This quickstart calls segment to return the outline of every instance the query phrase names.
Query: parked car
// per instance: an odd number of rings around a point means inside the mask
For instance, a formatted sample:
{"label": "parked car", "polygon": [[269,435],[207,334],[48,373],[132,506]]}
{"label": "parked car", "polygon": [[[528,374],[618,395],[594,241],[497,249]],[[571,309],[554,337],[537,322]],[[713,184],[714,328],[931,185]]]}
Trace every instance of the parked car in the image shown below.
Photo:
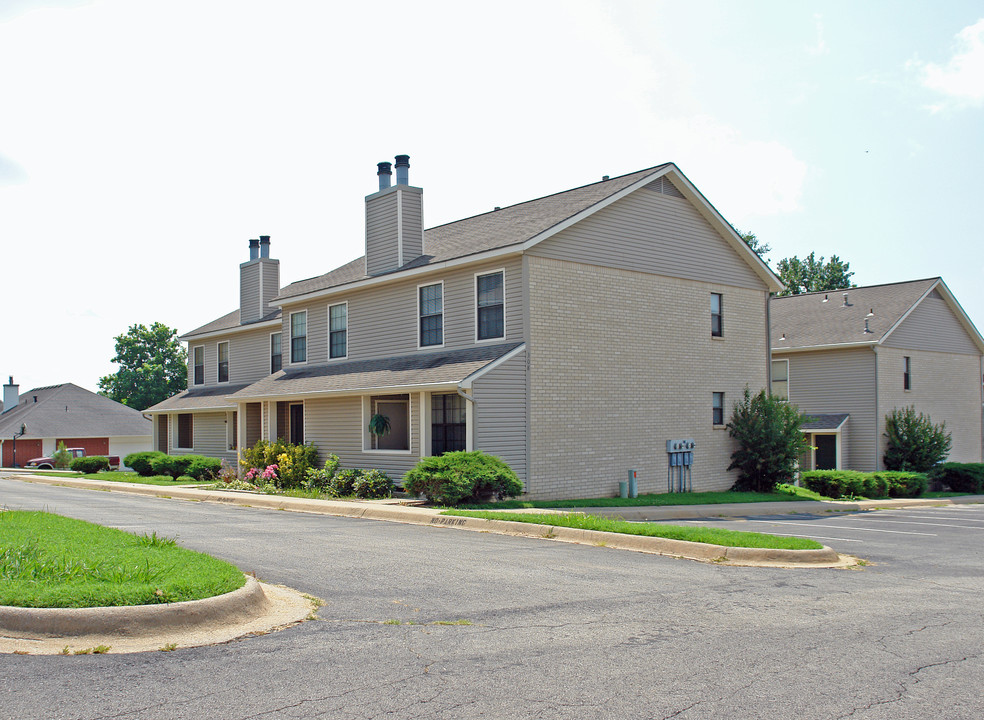
{"label": "parked car", "polygon": [[[42,457],[29,460],[24,467],[30,468],[50,470],[55,468],[55,463],[52,457]],[[69,454],[71,459],[85,457],[86,453],[84,448],[65,448]],[[120,456],[107,456],[111,470],[118,470],[120,466]]]}

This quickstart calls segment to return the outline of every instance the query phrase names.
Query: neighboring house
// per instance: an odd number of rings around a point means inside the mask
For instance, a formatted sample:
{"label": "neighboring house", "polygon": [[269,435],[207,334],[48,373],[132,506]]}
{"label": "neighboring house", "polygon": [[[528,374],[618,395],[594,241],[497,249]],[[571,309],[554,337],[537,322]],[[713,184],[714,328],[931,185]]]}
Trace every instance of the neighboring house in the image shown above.
{"label": "neighboring house", "polygon": [[[3,412],[0,416],[0,455],[4,467],[13,466],[15,445],[17,465],[22,466],[32,458],[51,455],[62,441],[66,447],[83,447],[88,455],[119,455],[121,459],[130,453],[151,450],[152,422],[140,412],[71,383],[35,388],[22,395],[11,377],[9,383],[3,386]],[[20,433],[22,425],[26,432],[14,440],[14,435]]]}
{"label": "neighboring house", "polygon": [[[408,185],[408,157],[397,156],[397,184],[390,186],[390,163],[379,164],[380,190],[366,197],[366,255],[319,276],[279,288],[279,262],[269,257],[269,237],[250,241],[250,260],[240,265],[240,308],[182,336],[189,349],[189,389],[147,410],[155,419],[155,447],[170,453],[203,453],[235,461],[238,448],[276,437],[314,443],[323,453],[336,452],[344,467],[380,468],[398,479],[422,457],[455,449],[479,449],[503,458],[519,474],[531,498],[594,497],[614,494],[631,469],[637,472],[640,493],[667,490],[667,440],[695,439],[692,487],[701,490],[727,490],[736,476],[726,471],[733,447],[726,431],[726,411],[747,385],[756,389],[768,386],[768,295],[782,284],[672,162],[424,230],[421,189]],[[379,438],[367,432],[368,421],[377,412],[391,419],[391,432]]]}
{"label": "neighboring house", "polygon": [[910,406],[931,417],[934,423],[944,422],[952,436],[951,461],[982,462],[982,383],[984,340],[941,278],[773,298],[771,304],[772,392],[785,396],[811,419],[804,428],[815,450],[800,464],[807,469],[884,470],[885,416],[894,409]]}

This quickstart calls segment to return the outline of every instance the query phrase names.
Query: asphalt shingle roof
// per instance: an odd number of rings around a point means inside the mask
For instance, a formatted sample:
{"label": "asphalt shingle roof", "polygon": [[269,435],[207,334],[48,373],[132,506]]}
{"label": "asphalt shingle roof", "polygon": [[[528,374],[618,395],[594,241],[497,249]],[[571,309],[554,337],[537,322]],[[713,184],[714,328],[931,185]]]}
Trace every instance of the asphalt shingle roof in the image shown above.
{"label": "asphalt shingle roof", "polygon": [[226,385],[187,389],[147,409],[147,412],[231,408],[237,408],[236,400],[230,398],[233,394],[249,386],[249,382],[241,384]]}
{"label": "asphalt shingle roof", "polygon": [[[773,351],[843,344],[879,342],[940,278],[929,278],[914,281],[772,298],[770,302],[770,332]],[[846,292],[848,305],[843,300]],[[866,320],[869,332],[865,332]]]}
{"label": "asphalt shingle roof", "polygon": [[240,327],[248,327],[256,323],[263,322],[276,319],[282,316],[279,308],[256,321],[243,325],[240,321],[240,310],[237,309],[225,315],[202,326],[182,335],[179,339],[185,339],[208,333],[232,329]]}
{"label": "asphalt shingle roof", "polygon": [[511,343],[458,350],[344,362],[336,364],[285,369],[253,384],[233,395],[233,400],[240,401],[258,398],[407,387],[460,382],[480,369],[518,347],[521,343]]}
{"label": "asphalt shingle roof", "polygon": [[[506,247],[524,242],[598,203],[638,181],[667,167],[669,163],[547,196],[425,230],[424,247],[427,254],[414,259],[393,272],[446,261],[482,252]],[[360,257],[323,275],[293,283],[283,288],[276,301],[283,300],[365,279],[365,257]]]}
{"label": "asphalt shingle roof", "polygon": [[806,431],[837,430],[849,417],[849,414],[808,414],[807,419],[801,426],[801,430]]}
{"label": "asphalt shingle roof", "polygon": [[151,436],[152,424],[141,412],[73,384],[67,383],[58,385],[36,388],[20,394],[18,405],[0,415],[0,437],[11,437],[24,423],[26,430],[25,439],[38,438],[71,438],[137,436]]}

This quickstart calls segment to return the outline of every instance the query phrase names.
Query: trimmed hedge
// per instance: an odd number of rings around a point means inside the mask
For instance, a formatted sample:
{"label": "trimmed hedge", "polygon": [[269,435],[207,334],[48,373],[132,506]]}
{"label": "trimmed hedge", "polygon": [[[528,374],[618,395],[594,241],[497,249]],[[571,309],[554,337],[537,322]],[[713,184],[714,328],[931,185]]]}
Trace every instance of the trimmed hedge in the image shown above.
{"label": "trimmed hedge", "polygon": [[166,457],[165,453],[157,451],[145,451],[128,454],[123,460],[124,465],[133,469],[137,474],[147,477],[155,474],[151,466],[151,459],[158,457]]}
{"label": "trimmed hedge", "polygon": [[70,469],[85,474],[91,474],[109,470],[109,461],[107,457],[103,456],[87,456],[83,457],[75,458],[70,462]]}
{"label": "trimmed hedge", "polygon": [[403,486],[408,493],[425,495],[430,502],[446,505],[454,505],[466,502],[473,503],[486,502],[492,498],[515,497],[523,492],[523,485],[513,470],[499,458],[476,451],[457,451],[421,459],[418,464],[404,475]]}
{"label": "trimmed hedge", "polygon": [[883,471],[868,473],[846,470],[803,471],[800,476],[801,484],[808,489],[828,497],[835,498],[865,497],[874,499],[883,498],[912,498],[921,496],[927,490],[928,480],[924,473],[897,471]]}
{"label": "trimmed hedge", "polygon": [[970,494],[984,494],[984,463],[963,463],[949,462],[939,465],[930,472],[931,480],[940,482],[952,491]]}
{"label": "trimmed hedge", "polygon": [[222,461],[218,458],[196,455],[194,456],[188,456],[191,460],[187,467],[186,474],[195,480],[200,481],[208,481],[216,479],[221,471],[222,467]]}
{"label": "trimmed hedge", "polygon": [[353,489],[356,496],[360,498],[369,499],[375,499],[388,498],[392,496],[393,482],[385,472],[375,469],[371,469],[363,472],[353,483]]}

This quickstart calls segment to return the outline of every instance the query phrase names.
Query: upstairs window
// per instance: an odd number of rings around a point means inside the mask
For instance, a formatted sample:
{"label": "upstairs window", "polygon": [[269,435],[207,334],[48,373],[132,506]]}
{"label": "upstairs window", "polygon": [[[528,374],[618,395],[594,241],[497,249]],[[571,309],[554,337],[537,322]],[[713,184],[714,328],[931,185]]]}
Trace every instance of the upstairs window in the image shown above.
{"label": "upstairs window", "polygon": [[503,271],[476,276],[477,306],[477,340],[484,340],[504,337],[504,310]]}
{"label": "upstairs window", "polygon": [[911,390],[911,359],[908,355],[903,358],[903,389],[907,391]]}
{"label": "upstairs window", "polygon": [[419,343],[421,347],[443,345],[443,283],[419,287]]}
{"label": "upstairs window", "polygon": [[229,342],[220,342],[217,347],[218,365],[218,382],[223,383],[229,381]]}
{"label": "upstairs window", "polygon": [[329,307],[329,358],[343,358],[347,356],[347,303],[335,305]]}
{"label": "upstairs window", "polygon": [[193,351],[194,357],[194,384],[197,385],[204,384],[204,346],[196,346]]}
{"label": "upstairs window", "polygon": [[789,360],[776,360],[771,362],[772,380],[772,394],[775,396],[784,400],[788,400],[788,372]]}
{"label": "upstairs window", "polygon": [[290,359],[291,363],[302,363],[306,362],[306,311],[291,313],[290,318],[291,346],[290,351],[291,357]]}
{"label": "upstairs window", "polygon": [[270,372],[275,373],[282,369],[282,333],[272,333],[270,337],[271,339],[270,351],[271,355]]}
{"label": "upstairs window", "polygon": [[724,425],[724,392],[712,392],[712,424],[716,426],[720,426]]}
{"label": "upstairs window", "polygon": [[723,337],[723,295],[719,293],[711,293],[711,337]]}

